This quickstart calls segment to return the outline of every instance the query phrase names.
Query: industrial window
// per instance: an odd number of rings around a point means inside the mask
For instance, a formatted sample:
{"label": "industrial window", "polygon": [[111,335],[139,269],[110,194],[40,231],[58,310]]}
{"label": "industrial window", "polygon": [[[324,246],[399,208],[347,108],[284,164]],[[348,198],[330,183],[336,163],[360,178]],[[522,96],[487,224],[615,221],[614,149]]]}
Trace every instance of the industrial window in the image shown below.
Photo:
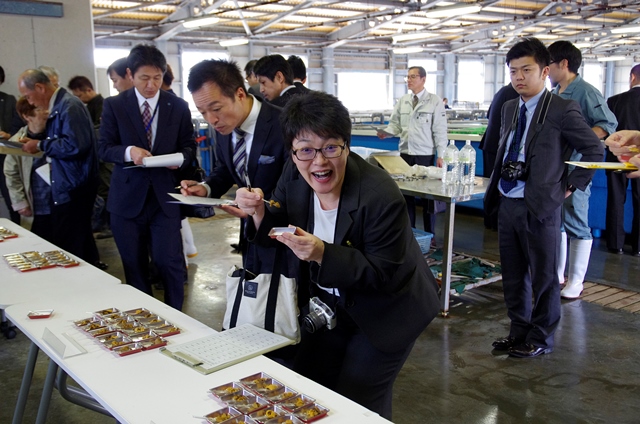
{"label": "industrial window", "polygon": [[603,91],[603,67],[601,63],[587,63],[585,62],[583,66],[583,74],[582,76],[584,80],[592,85],[599,90],[602,95]]}
{"label": "industrial window", "polygon": [[366,111],[391,109],[393,106],[389,100],[388,89],[388,73],[360,72],[337,72],[337,96],[344,106],[348,108],[350,112],[359,111]]}
{"label": "industrial window", "polygon": [[484,91],[485,87],[484,70],[484,62],[480,59],[460,59],[458,63],[457,88],[457,104],[463,103],[476,103],[482,105],[484,101]]}

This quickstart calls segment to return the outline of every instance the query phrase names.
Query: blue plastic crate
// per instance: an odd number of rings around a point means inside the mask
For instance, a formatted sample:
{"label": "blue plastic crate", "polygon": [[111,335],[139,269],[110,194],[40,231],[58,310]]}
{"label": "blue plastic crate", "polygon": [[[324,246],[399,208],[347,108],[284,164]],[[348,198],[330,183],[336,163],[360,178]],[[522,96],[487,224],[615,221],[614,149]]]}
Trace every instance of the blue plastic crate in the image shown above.
{"label": "blue plastic crate", "polygon": [[422,254],[426,254],[429,252],[433,235],[432,233],[427,232],[413,228],[412,229],[414,236],[420,247]]}

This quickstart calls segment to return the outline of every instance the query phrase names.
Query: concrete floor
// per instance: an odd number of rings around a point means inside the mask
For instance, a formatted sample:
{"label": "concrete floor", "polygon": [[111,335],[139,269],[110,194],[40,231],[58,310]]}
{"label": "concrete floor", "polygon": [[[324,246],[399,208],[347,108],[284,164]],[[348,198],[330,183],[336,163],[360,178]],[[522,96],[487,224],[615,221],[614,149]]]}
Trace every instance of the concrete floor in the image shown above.
{"label": "concrete floor", "polygon": [[[529,360],[510,358],[504,355],[492,355],[491,348],[492,339],[508,334],[508,321],[502,297],[501,286],[498,282],[453,297],[450,318],[437,318],[420,337],[397,381],[394,393],[394,422],[401,424],[436,422],[443,423],[640,423],[640,407],[637,400],[640,395],[640,355],[635,334],[640,324],[640,315],[578,300],[562,303],[563,318],[556,336],[556,349],[552,354]],[[220,329],[225,305],[224,275],[233,264],[240,265],[240,256],[231,253],[229,245],[238,239],[238,220],[221,214],[209,220],[192,220],[192,226],[199,252],[198,256],[190,261],[185,312],[216,329]],[[603,241],[595,240],[587,280],[639,292],[640,258],[607,253]],[[10,423],[29,344],[25,336],[20,334],[13,340],[0,339],[0,423]],[[498,261],[497,233],[483,228],[482,218],[459,208],[456,223],[454,250]],[[48,423],[114,423],[113,419],[68,403],[54,391]],[[46,372],[47,359],[40,356],[24,422],[34,422],[40,389]],[[103,260],[109,264],[109,272],[122,280],[123,272],[113,239],[97,241]],[[441,233],[435,238],[441,244]]]}

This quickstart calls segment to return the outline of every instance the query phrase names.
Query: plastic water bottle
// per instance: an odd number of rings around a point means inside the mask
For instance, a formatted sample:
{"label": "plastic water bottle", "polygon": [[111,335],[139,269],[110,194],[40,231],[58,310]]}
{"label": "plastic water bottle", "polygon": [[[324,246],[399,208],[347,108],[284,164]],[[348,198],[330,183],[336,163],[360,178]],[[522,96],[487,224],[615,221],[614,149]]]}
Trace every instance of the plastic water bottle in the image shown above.
{"label": "plastic water bottle", "polygon": [[461,149],[459,153],[459,157],[461,177],[461,184],[473,184],[475,180],[476,150],[471,146],[471,141],[467,140],[465,146]]}
{"label": "plastic water bottle", "polygon": [[460,179],[459,174],[459,152],[456,146],[454,140],[450,140],[450,144],[446,147],[443,159],[443,166],[445,170],[443,177],[443,183],[448,184],[454,184],[458,183]]}

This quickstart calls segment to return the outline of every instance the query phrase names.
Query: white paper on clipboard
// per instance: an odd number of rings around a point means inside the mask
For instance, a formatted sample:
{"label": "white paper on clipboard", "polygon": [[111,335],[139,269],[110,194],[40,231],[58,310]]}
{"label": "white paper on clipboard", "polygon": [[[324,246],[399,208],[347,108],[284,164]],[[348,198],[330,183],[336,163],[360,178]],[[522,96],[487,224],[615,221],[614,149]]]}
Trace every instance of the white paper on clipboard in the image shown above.
{"label": "white paper on clipboard", "polygon": [[232,201],[228,200],[213,198],[194,196],[185,196],[180,194],[174,193],[166,193],[177,201],[170,203],[180,203],[189,205],[216,206],[227,205],[231,205],[234,203]]}

